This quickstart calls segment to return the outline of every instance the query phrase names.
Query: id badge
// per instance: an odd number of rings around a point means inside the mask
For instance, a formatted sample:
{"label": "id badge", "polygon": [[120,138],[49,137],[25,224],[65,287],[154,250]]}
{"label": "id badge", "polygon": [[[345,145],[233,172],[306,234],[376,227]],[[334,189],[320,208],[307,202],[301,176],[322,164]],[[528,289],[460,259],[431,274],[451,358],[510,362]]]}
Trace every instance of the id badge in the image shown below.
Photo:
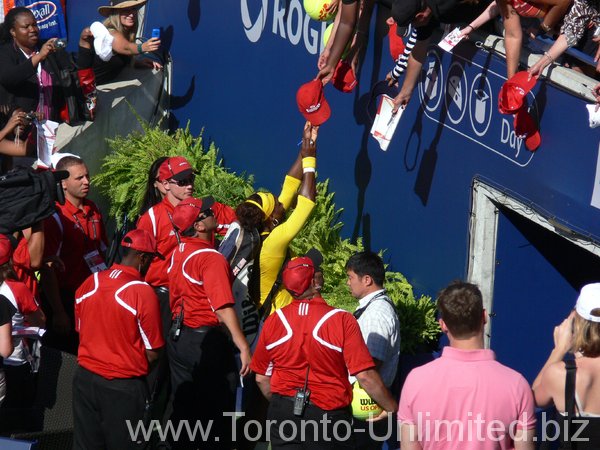
{"label": "id badge", "polygon": [[86,263],[91,273],[95,273],[107,269],[106,265],[103,258],[97,250],[95,250],[88,253],[83,256]]}

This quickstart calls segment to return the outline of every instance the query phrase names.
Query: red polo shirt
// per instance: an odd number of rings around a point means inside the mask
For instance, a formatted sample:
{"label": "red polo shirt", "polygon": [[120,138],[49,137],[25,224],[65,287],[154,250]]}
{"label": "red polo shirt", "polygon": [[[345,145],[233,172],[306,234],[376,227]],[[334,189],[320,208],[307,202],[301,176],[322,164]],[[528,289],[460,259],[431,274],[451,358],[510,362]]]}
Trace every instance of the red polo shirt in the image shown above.
{"label": "red polo shirt", "polygon": [[171,309],[174,315],[178,314],[183,306],[184,316],[184,325],[193,328],[204,326],[216,326],[220,324],[214,311],[226,306],[235,304],[231,288],[230,269],[229,265],[224,257],[214,249],[211,242],[196,238],[182,237],[182,243],[173,251],[171,265],[169,269],[169,284]]}
{"label": "red polo shirt", "polygon": [[[161,202],[153,206],[140,217],[137,224],[137,228],[144,229],[153,235],[157,242],[157,251],[166,257],[164,261],[158,258],[154,258],[147,273],[145,278],[146,282],[155,287],[163,286],[168,288],[169,282],[169,278],[167,271],[170,264],[170,260],[173,250],[177,244],[177,240],[171,218],[172,218],[174,207],[169,200],[165,197]],[[211,208],[213,209],[216,219],[219,224],[217,230],[221,234],[225,235],[229,224],[236,220],[235,211],[231,208],[216,201]]]}
{"label": "red polo shirt", "polygon": [[295,396],[297,388],[304,387],[307,369],[309,365],[308,387],[311,391],[310,400],[321,409],[332,410],[348,406],[352,399],[352,389],[348,379],[348,374],[352,375],[375,366],[364,341],[359,326],[353,315],[345,311],[331,307],[320,296],[309,300],[295,300],[289,305],[274,312],[265,322],[250,367],[256,373],[271,376],[271,391],[286,396]]}
{"label": "red polo shirt", "polygon": [[78,353],[78,361],[81,366],[107,379],[139,377],[148,374],[148,363],[145,350],[161,348],[164,344],[158,299],[152,288],[146,283],[142,281],[139,273],[135,268],[118,264],[114,264],[111,268],[94,274],[86,279],[76,293],[75,310],[75,326],[80,335],[80,343]]}
{"label": "red polo shirt", "polygon": [[106,249],[107,240],[106,233],[101,214],[96,205],[88,199],[83,200],[83,209],[79,209],[67,199],[64,205],[56,204],[57,213],[44,221],[45,243],[44,256],[56,255],[61,258],[65,266],[65,271],[57,275],[60,287],[74,292],[91,273],[91,272],[83,256],[97,250],[102,257]]}

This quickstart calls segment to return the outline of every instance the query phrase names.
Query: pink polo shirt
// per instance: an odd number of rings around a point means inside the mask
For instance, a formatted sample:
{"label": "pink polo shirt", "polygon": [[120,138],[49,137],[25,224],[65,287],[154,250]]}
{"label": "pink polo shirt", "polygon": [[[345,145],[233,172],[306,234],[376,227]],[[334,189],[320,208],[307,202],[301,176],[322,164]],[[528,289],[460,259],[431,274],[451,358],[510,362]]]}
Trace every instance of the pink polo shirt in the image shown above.
{"label": "pink polo shirt", "polygon": [[441,450],[452,449],[471,450],[514,449],[514,430],[535,428],[534,400],[528,383],[519,373],[495,361],[495,353],[491,350],[462,350],[446,346],[439,359],[411,371],[403,387],[399,403],[398,420],[403,423],[416,425],[420,443],[424,450],[437,449]]}

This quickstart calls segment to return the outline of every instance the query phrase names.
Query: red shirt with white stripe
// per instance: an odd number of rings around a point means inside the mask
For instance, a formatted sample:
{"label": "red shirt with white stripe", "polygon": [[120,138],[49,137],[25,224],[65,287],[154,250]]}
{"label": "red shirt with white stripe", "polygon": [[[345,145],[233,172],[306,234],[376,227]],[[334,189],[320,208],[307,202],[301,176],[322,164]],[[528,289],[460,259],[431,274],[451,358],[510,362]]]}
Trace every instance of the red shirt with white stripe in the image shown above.
{"label": "red shirt with white stripe", "polygon": [[39,291],[38,282],[34,271],[31,267],[31,262],[27,239],[23,237],[19,241],[17,247],[14,252],[12,257],[14,270],[19,280],[24,283],[37,300],[39,297]]}
{"label": "red shirt with white stripe", "polygon": [[57,274],[60,287],[74,292],[91,273],[89,267],[84,258],[86,254],[97,250],[101,256],[105,252],[107,241],[105,228],[100,211],[92,201],[83,199],[83,209],[79,209],[67,199],[63,205],[56,203],[57,213],[45,220],[44,225],[45,243],[44,256],[56,255],[61,258],[65,266],[65,271]]}
{"label": "red shirt with white stripe", "polygon": [[292,397],[296,395],[296,389],[304,386],[308,366],[308,387],[311,391],[310,401],[320,408],[326,410],[333,410],[348,406],[352,399],[352,388],[348,379],[348,374],[353,375],[365,370],[375,367],[356,320],[353,315],[343,310],[330,307],[320,296],[307,300],[295,300],[289,305],[276,311],[265,321],[250,367],[256,373],[271,376],[271,392]]}
{"label": "red shirt with white stripe", "polygon": [[193,328],[204,326],[219,326],[219,321],[214,311],[224,307],[234,305],[234,297],[231,289],[230,268],[225,257],[212,248],[212,243],[198,238],[182,237],[181,242],[173,252],[169,269],[169,286],[171,310],[175,316],[183,309],[184,325]]}
{"label": "red shirt with white stripe", "polygon": [[[140,218],[137,224],[137,228],[144,229],[154,236],[157,242],[157,251],[165,257],[164,261],[158,258],[154,258],[145,277],[146,282],[155,287],[163,286],[168,288],[169,282],[167,271],[173,250],[177,244],[172,218],[174,207],[166,197],[161,202],[148,209]],[[235,211],[228,206],[215,202],[212,207],[216,219],[219,224],[217,230],[218,234],[226,234],[229,224],[236,220]]]}
{"label": "red shirt with white stripe", "polygon": [[84,368],[107,379],[139,377],[148,374],[148,363],[145,350],[161,348],[164,344],[158,299],[152,288],[146,283],[142,281],[139,273],[135,268],[118,264],[114,264],[111,268],[91,275],[76,292],[75,309],[75,319],[76,329],[80,335],[80,343],[78,353],[78,362]]}

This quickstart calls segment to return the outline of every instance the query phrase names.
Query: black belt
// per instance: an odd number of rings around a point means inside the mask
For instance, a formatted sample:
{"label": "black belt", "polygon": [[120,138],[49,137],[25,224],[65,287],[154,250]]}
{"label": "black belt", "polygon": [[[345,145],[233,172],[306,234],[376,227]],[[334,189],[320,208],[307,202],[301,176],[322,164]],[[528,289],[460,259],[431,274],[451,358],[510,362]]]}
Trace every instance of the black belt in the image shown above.
{"label": "black belt", "polygon": [[182,330],[184,330],[196,333],[205,333],[211,330],[216,328],[217,327],[207,326],[203,326],[195,328],[190,327],[185,325],[182,325]]}

